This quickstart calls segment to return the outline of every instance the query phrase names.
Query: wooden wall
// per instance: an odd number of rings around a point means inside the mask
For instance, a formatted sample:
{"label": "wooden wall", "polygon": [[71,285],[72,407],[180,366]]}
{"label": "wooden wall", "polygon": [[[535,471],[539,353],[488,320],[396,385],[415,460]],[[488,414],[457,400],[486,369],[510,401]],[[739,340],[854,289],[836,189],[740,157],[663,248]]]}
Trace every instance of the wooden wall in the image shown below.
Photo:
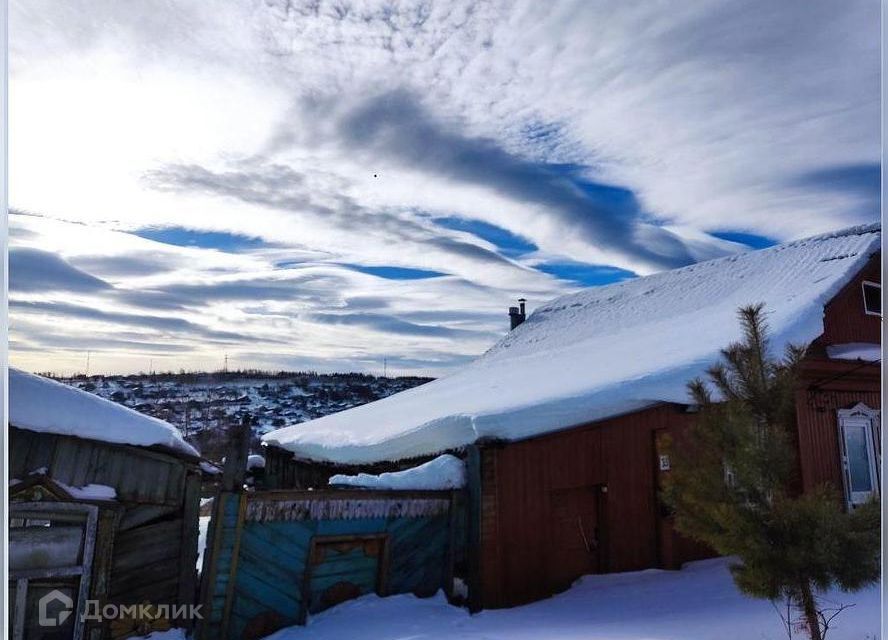
{"label": "wooden wall", "polygon": [[546,597],[553,592],[551,578],[557,550],[552,548],[552,512],[550,503],[552,492],[576,487],[595,487],[601,493],[599,518],[601,571],[627,571],[659,566],[657,535],[660,515],[656,493],[654,435],[657,430],[684,428],[692,417],[682,405],[660,405],[639,412],[516,443],[485,447],[482,452],[481,541],[481,586],[484,607],[512,606]]}
{"label": "wooden wall", "polygon": [[360,473],[378,474],[411,468],[433,459],[436,455],[423,456],[392,461],[386,461],[361,465],[345,465],[296,459],[293,453],[276,446],[265,446],[266,463],[264,483],[266,488],[271,490],[290,489],[327,488],[330,477],[337,474],[354,475]]}
{"label": "wooden wall", "polygon": [[[103,530],[101,544],[97,546],[92,594],[109,603],[122,605],[143,604],[190,604],[195,602],[197,583],[196,566],[201,473],[194,462],[160,452],[137,447],[116,445],[72,437],[41,433],[10,427],[10,478],[26,479],[32,471],[43,469],[46,476],[58,482],[77,487],[92,483],[112,486],[118,495],[114,501],[98,502]],[[124,637],[131,631],[126,624],[118,623],[106,630],[111,638]]]}
{"label": "wooden wall", "polygon": [[838,436],[838,410],[852,407],[861,401],[873,409],[880,409],[880,365],[853,361],[829,360],[825,348],[835,344],[862,343],[880,344],[881,340],[881,318],[864,312],[862,281],[881,283],[880,254],[875,254],[859,274],[848,283],[824,308],[824,333],[812,343],[802,371],[802,378],[796,401],[800,460],[801,485],[805,491],[819,485],[831,485],[841,497],[843,485]]}
{"label": "wooden wall", "polygon": [[838,498],[842,495],[843,485],[838,432],[838,410],[852,407],[861,402],[874,409],[880,409],[880,365],[866,365],[853,361],[809,360],[803,370],[803,382],[797,392],[796,409],[798,423],[799,455],[802,488],[807,491],[819,485],[828,485],[835,489]]}
{"label": "wooden wall", "polygon": [[[378,589],[382,594],[411,593],[428,597],[442,587],[449,591],[454,562],[464,554],[465,525],[453,516],[464,514],[461,498],[452,492],[393,492],[331,490],[310,492],[277,491],[242,494],[221,494],[211,527],[203,571],[202,597],[208,617],[196,637],[206,640],[220,638],[249,640],[266,636],[281,627],[304,623],[309,610],[317,605],[320,589],[342,583],[362,586],[362,592],[367,592],[367,553],[344,553],[331,564],[324,565],[324,575],[316,566],[309,580],[306,575],[309,566],[317,565],[317,543],[334,538],[347,546],[354,539],[384,540],[384,556],[375,560],[382,568]],[[387,504],[388,515],[356,517],[374,503]],[[436,508],[425,514],[422,504],[433,502]],[[321,514],[330,505],[329,513]]]}
{"label": "wooden wall", "polygon": [[881,283],[880,262],[880,254],[875,254],[857,276],[851,281],[824,307],[824,332],[818,342],[825,344],[866,343],[877,344],[881,342],[881,317],[873,315],[867,315],[864,311],[862,284],[864,280],[877,283]]}

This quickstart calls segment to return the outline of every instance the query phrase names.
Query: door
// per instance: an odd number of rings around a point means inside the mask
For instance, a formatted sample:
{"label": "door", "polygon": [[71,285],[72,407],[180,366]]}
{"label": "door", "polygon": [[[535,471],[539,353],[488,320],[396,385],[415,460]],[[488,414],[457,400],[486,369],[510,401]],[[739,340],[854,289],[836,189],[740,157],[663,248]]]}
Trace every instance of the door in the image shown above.
{"label": "door", "polygon": [[559,592],[569,588],[576,579],[587,574],[600,572],[600,540],[599,505],[602,488],[599,484],[598,485],[550,491],[550,518],[552,530],[550,549],[552,558],[549,567],[550,588],[553,592]]}
{"label": "door", "polygon": [[387,534],[371,534],[352,536],[316,536],[312,541],[306,576],[306,590],[303,603],[305,613],[317,613],[345,601],[370,593],[384,594],[385,586]]}
{"label": "door", "polygon": [[839,410],[839,426],[840,442],[845,483],[846,500],[849,508],[854,508],[879,495],[879,443],[876,436],[878,429],[873,427],[878,424],[878,412],[859,404],[853,410]]}

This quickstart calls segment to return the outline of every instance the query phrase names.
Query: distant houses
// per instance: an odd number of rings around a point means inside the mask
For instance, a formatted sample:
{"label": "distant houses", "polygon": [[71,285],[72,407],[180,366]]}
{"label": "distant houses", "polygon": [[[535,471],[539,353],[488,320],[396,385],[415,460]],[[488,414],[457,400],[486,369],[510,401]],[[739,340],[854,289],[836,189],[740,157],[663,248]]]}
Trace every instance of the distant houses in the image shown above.
{"label": "distant houses", "polygon": [[266,435],[266,486],[278,489],[321,489],[334,474],[375,473],[412,467],[446,451],[465,458],[468,470],[466,517],[467,561],[457,576],[469,584],[469,598],[475,608],[510,606],[538,599],[567,588],[581,574],[659,567],[674,568],[710,552],[674,533],[670,513],[659,499],[658,488],[671,467],[662,443],[695,420],[685,384],[718,360],[720,350],[740,336],[739,307],[764,302],[776,352],[791,342],[810,344],[797,394],[798,438],[803,489],[829,483],[848,510],[879,492],[880,330],[880,228],[871,225],[810,238],[585,291],[554,300],[517,322],[524,309],[510,309],[513,330],[481,358],[454,374],[385,399]]}

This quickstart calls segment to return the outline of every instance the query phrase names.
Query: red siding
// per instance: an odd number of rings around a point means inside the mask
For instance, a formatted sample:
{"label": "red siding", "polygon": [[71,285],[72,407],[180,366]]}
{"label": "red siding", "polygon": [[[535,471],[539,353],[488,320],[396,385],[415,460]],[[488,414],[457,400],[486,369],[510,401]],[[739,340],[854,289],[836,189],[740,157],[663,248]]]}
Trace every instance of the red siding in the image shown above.
{"label": "red siding", "polygon": [[820,360],[813,360],[806,363],[802,385],[797,393],[796,406],[802,488],[807,491],[819,485],[828,484],[841,493],[843,485],[839,447],[837,410],[845,408],[850,408],[861,402],[874,409],[880,408],[880,371],[878,365],[861,365],[863,363]]}
{"label": "red siding", "polygon": [[660,516],[656,494],[654,431],[666,429],[682,429],[692,418],[681,406],[661,405],[650,409],[534,439],[486,449],[482,461],[482,593],[485,607],[511,606],[551,595],[554,551],[551,547],[550,492],[571,488],[597,486],[601,496],[599,503],[600,568],[604,571],[627,571],[658,566],[658,523]]}
{"label": "red siding", "polygon": [[[552,549],[551,492],[571,488],[596,487],[602,498],[598,501],[601,546],[597,565],[601,571],[624,571],[660,566],[675,568],[685,561],[708,556],[707,549],[674,533],[670,519],[660,510],[657,498],[656,434],[678,434],[694,417],[673,404],[661,406],[521,442],[485,448],[482,455],[481,574],[483,601],[485,607],[511,606],[552,595],[554,566],[561,556]],[[879,255],[873,257],[859,275],[836,295],[824,308],[824,334],[813,344],[797,395],[798,437],[802,486],[807,489],[826,482],[841,489],[836,410],[863,402],[873,408],[879,408],[879,368],[855,362],[832,361],[823,357],[825,345],[858,342],[880,342],[880,318],[864,314],[861,281],[879,282]]]}
{"label": "red siding", "polygon": [[850,282],[824,307],[824,333],[818,341],[825,345],[851,343],[856,342],[881,343],[881,320],[879,316],[867,315],[864,310],[862,287],[862,281],[880,283],[880,254],[875,254],[857,276]]}
{"label": "red siding", "polygon": [[880,408],[880,370],[878,365],[867,365],[861,362],[830,360],[825,357],[825,347],[835,344],[881,342],[881,318],[864,312],[862,285],[863,281],[880,283],[880,254],[876,254],[853,280],[846,285],[824,308],[824,332],[814,343],[804,367],[796,404],[802,489],[809,490],[818,485],[829,484],[841,492],[843,486],[839,449],[837,411],[862,402],[872,408]]}

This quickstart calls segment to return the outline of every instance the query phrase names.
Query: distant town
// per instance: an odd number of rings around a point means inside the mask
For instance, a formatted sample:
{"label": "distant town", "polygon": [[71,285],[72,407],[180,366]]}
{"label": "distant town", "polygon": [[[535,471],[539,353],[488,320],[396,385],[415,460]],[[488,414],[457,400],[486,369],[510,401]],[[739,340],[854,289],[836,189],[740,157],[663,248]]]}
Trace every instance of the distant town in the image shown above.
{"label": "distant town", "polygon": [[188,441],[193,444],[209,459],[218,461],[226,454],[226,428],[250,416],[253,427],[252,449],[259,451],[259,437],[270,430],[307,421],[386,397],[430,381],[424,377],[381,377],[359,373],[343,373],[325,374],[301,371],[283,371],[237,370],[239,371],[159,373],[124,375],[79,375],[72,377],[54,377],[59,381],[176,425]]}

